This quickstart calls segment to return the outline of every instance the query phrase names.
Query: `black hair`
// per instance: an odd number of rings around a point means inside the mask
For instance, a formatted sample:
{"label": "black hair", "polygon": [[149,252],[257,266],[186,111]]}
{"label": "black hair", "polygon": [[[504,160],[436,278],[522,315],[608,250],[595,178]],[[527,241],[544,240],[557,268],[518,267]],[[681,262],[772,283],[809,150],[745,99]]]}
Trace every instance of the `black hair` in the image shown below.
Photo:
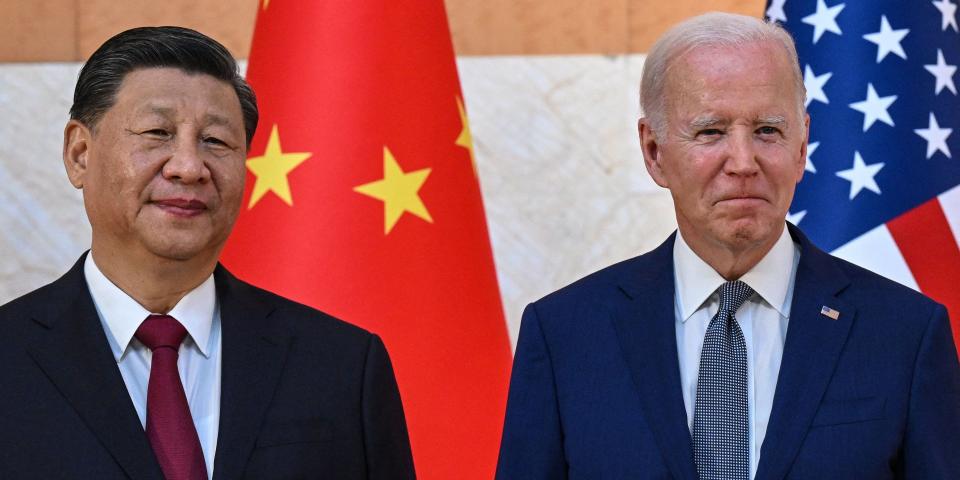
{"label": "black hair", "polygon": [[138,69],[163,67],[176,68],[192,74],[196,73],[207,74],[230,84],[238,97],[243,115],[246,143],[248,148],[256,129],[259,116],[255,93],[239,73],[237,62],[224,46],[210,37],[191,29],[172,26],[134,28],[120,33],[109,39],[92,54],[81,70],[75,88],[73,103],[70,109],[70,116],[93,130],[106,111],[114,105],[120,85],[127,74]]}

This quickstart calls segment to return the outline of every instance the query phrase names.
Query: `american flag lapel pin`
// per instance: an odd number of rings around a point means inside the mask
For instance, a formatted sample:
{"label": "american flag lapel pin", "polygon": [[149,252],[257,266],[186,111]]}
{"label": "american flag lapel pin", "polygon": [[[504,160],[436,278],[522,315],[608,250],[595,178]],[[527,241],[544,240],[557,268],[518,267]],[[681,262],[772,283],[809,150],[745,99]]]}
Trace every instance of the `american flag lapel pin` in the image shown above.
{"label": "american flag lapel pin", "polygon": [[825,316],[833,320],[837,320],[839,318],[840,312],[827,306],[822,306],[820,313]]}

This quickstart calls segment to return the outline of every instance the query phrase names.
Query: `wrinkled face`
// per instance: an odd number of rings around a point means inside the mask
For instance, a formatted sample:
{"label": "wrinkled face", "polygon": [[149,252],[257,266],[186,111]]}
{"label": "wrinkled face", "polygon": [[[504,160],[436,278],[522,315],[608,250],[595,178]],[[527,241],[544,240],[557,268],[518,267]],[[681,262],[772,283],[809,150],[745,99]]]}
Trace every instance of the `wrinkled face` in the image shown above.
{"label": "wrinkled face", "polygon": [[246,140],[240,103],[231,85],[206,74],[190,74],[175,68],[148,68],[134,71],[126,75],[117,93],[115,105],[104,114],[92,132],[82,125],[68,125],[66,132],[65,161],[71,182],[83,190],[84,203],[92,226],[94,247],[118,249],[134,255],[146,254],[174,260],[189,260],[201,255],[217,257],[238,214],[245,176]]}
{"label": "wrinkled face", "polygon": [[647,168],[654,180],[671,191],[681,232],[689,243],[707,242],[716,247],[737,250],[773,243],[780,234],[797,183],[803,175],[809,118],[799,112],[788,57],[777,44],[755,43],[738,48],[702,47],[688,52],[674,61],[665,83],[666,125],[665,138],[659,138],[641,121],[641,134]]}

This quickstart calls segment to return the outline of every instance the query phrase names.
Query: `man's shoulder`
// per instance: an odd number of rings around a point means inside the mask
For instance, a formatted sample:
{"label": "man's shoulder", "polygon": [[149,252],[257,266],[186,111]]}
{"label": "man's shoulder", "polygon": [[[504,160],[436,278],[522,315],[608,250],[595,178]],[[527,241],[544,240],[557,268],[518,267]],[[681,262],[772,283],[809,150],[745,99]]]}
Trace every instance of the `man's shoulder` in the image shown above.
{"label": "man's shoulder", "polygon": [[924,325],[914,320],[921,317],[930,317],[941,312],[945,315],[945,308],[924,294],[881,275],[824,251],[811,242],[801,230],[792,224],[788,224],[789,232],[800,249],[800,259],[796,275],[796,289],[807,290],[812,288],[825,295],[834,296],[841,301],[846,302],[871,318],[871,322],[891,322],[895,324]]}
{"label": "man's shoulder", "polygon": [[630,278],[630,273],[640,269],[643,255],[640,255],[612,264],[576,280],[546,295],[535,302],[544,304],[564,302],[585,297],[596,298],[605,296],[618,290],[625,279]]}
{"label": "man's shoulder", "polygon": [[568,308],[573,305],[588,302],[593,305],[602,305],[633,297],[638,289],[647,288],[663,288],[673,292],[672,262],[673,234],[655,249],[637,256],[610,265],[583,277],[551,293],[534,302],[538,307]]}
{"label": "man's shoulder", "polygon": [[49,304],[57,298],[51,283],[25,294],[8,302],[0,306],[0,321],[11,319],[33,312]]}
{"label": "man's shoulder", "polygon": [[7,322],[14,319],[27,317],[40,314],[45,311],[54,311],[67,303],[75,301],[81,295],[88,294],[85,281],[82,275],[82,256],[81,260],[59,278],[47,284],[10,301],[0,306],[0,322]]}
{"label": "man's shoulder", "polygon": [[[219,290],[225,288],[230,290],[226,298],[239,298],[246,302],[261,305],[268,313],[268,321],[301,339],[310,338],[341,344],[354,344],[365,347],[375,335],[365,329],[342,320],[328,313],[251,284],[235,277],[223,268],[219,268],[215,278],[217,279],[218,295],[224,298]],[[222,318],[226,324],[230,319]],[[221,305],[221,314],[223,314],[223,305]]]}
{"label": "man's shoulder", "polygon": [[846,276],[850,282],[848,294],[856,298],[863,298],[874,304],[880,305],[889,304],[898,304],[914,309],[933,310],[941,305],[924,294],[904,285],[865,268],[833,255],[827,253],[829,257]]}

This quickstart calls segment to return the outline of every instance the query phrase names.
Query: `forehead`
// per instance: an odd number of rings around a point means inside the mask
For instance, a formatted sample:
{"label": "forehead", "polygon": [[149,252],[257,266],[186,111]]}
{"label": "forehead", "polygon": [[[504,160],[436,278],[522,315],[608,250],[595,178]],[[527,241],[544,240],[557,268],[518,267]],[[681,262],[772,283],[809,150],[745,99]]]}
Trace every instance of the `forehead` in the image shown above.
{"label": "forehead", "polygon": [[673,61],[668,71],[665,92],[670,110],[695,107],[698,103],[701,107],[746,106],[761,104],[771,104],[769,108],[777,108],[795,105],[797,95],[793,69],[788,56],[783,47],[773,42],[753,42],[738,46],[700,46],[684,53]]}
{"label": "forehead", "polygon": [[116,94],[114,104],[108,112],[136,115],[156,114],[175,117],[196,116],[207,116],[216,117],[228,122],[242,125],[242,113],[238,97],[231,84],[207,74],[187,72],[176,68],[147,68],[132,71],[125,76]]}
{"label": "forehead", "polygon": [[773,41],[756,41],[744,43],[740,45],[706,45],[693,48],[679,55],[673,62],[675,68],[684,68],[708,74],[741,72],[745,69],[761,69],[772,72],[790,74],[791,70],[788,57],[784,47]]}

